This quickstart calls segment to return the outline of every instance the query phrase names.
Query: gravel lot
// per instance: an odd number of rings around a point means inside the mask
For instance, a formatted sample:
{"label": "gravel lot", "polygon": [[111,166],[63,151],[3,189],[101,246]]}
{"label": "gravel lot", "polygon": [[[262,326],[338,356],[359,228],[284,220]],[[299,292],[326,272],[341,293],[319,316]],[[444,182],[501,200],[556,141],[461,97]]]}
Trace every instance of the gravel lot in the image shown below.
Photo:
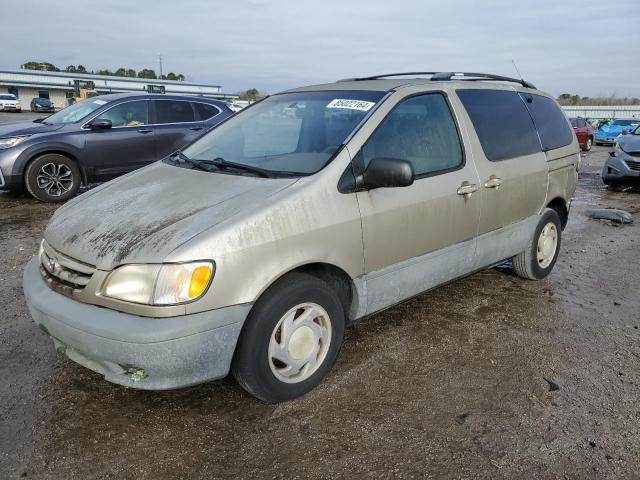
{"label": "gravel lot", "polygon": [[[35,251],[48,219],[56,207],[0,193],[0,304],[4,305],[0,317],[0,478],[76,479],[281,478],[570,478],[637,478],[640,467],[640,308],[638,259],[640,251],[640,193],[612,193],[601,187],[597,173],[609,149],[596,147],[586,158],[555,272],[543,282],[521,281],[506,267],[482,272],[408,301],[349,329],[335,369],[318,389],[300,400],[280,405],[264,405],[246,394],[230,379],[172,392],[142,392],[113,385],[55,352],[49,339],[34,325],[27,312],[20,284],[23,267]],[[637,224],[621,227],[585,218],[584,211],[595,206],[623,208],[636,214]],[[25,114],[0,114],[0,122],[41,116]]]}

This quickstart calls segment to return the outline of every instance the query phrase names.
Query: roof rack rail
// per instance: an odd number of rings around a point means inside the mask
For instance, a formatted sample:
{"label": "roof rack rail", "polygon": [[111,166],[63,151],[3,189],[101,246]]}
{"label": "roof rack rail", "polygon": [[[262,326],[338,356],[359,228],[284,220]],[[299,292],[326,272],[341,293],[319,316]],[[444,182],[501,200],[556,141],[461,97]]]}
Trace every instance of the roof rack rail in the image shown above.
{"label": "roof rack rail", "polygon": [[519,79],[515,78],[483,73],[465,72],[406,72],[402,73],[395,73],[339,80],[340,82],[345,81],[360,81],[380,79],[392,77],[415,75],[430,75],[430,80],[435,81],[445,81],[452,80],[453,77],[464,77],[460,79],[472,81],[481,81],[485,80],[494,81],[500,81],[521,84],[523,87],[535,89],[536,87],[531,83],[523,79]]}

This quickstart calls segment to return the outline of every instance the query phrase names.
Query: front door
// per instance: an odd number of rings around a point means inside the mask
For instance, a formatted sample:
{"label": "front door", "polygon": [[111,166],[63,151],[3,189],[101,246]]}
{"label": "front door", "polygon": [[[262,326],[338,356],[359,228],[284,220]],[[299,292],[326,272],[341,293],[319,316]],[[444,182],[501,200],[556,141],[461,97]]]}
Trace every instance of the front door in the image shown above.
{"label": "front door", "polygon": [[108,129],[87,131],[84,153],[85,164],[89,167],[97,181],[105,181],[141,167],[158,159],[154,143],[154,129],[149,124],[148,100],[138,100],[119,104],[100,114],[95,120],[108,120],[112,122],[112,127]]}
{"label": "front door", "polygon": [[465,157],[462,141],[446,96],[442,93],[427,93],[408,97],[400,101],[389,113],[366,142],[354,160],[356,168],[366,167],[373,158],[379,157],[405,159],[411,162],[416,176],[412,186],[399,188],[381,188],[357,193],[362,219],[367,299],[367,313],[374,312],[469,272],[474,265],[475,243],[480,212],[480,198],[477,192],[478,178],[472,161]]}

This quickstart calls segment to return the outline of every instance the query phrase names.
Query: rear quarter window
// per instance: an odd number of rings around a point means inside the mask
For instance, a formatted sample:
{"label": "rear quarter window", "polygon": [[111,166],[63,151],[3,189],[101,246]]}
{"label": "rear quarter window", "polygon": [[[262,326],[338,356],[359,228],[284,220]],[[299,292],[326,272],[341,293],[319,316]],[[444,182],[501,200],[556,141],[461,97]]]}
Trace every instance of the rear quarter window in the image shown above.
{"label": "rear quarter window", "polygon": [[216,107],[214,105],[197,102],[194,102],[193,104],[201,120],[207,120],[219,114],[220,110]]}
{"label": "rear quarter window", "polygon": [[[527,107],[531,114],[539,134],[542,147],[544,151],[552,150],[566,146],[572,143],[574,136],[573,132],[568,123],[566,117],[555,101],[547,97],[540,95],[524,93],[520,93],[521,98],[525,101]],[[578,128],[586,126],[583,119],[578,119]]]}
{"label": "rear quarter window", "polygon": [[542,151],[540,141],[535,126],[522,98],[514,91],[477,89],[468,89],[456,91],[473,124],[486,158],[491,161],[499,161],[528,155]]}

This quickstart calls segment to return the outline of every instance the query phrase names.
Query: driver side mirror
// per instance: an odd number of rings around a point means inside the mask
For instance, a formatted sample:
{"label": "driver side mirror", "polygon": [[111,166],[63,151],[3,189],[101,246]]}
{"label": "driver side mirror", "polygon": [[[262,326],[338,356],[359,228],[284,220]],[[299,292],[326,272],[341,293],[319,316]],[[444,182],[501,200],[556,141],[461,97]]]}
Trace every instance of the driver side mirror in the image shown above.
{"label": "driver side mirror", "polygon": [[399,159],[391,158],[376,157],[371,160],[368,166],[362,175],[362,188],[368,189],[383,188],[404,187],[412,185],[415,177],[412,165],[409,161]]}
{"label": "driver side mirror", "polygon": [[89,126],[91,130],[103,130],[112,128],[112,123],[110,120],[106,119],[97,119],[92,122]]}

